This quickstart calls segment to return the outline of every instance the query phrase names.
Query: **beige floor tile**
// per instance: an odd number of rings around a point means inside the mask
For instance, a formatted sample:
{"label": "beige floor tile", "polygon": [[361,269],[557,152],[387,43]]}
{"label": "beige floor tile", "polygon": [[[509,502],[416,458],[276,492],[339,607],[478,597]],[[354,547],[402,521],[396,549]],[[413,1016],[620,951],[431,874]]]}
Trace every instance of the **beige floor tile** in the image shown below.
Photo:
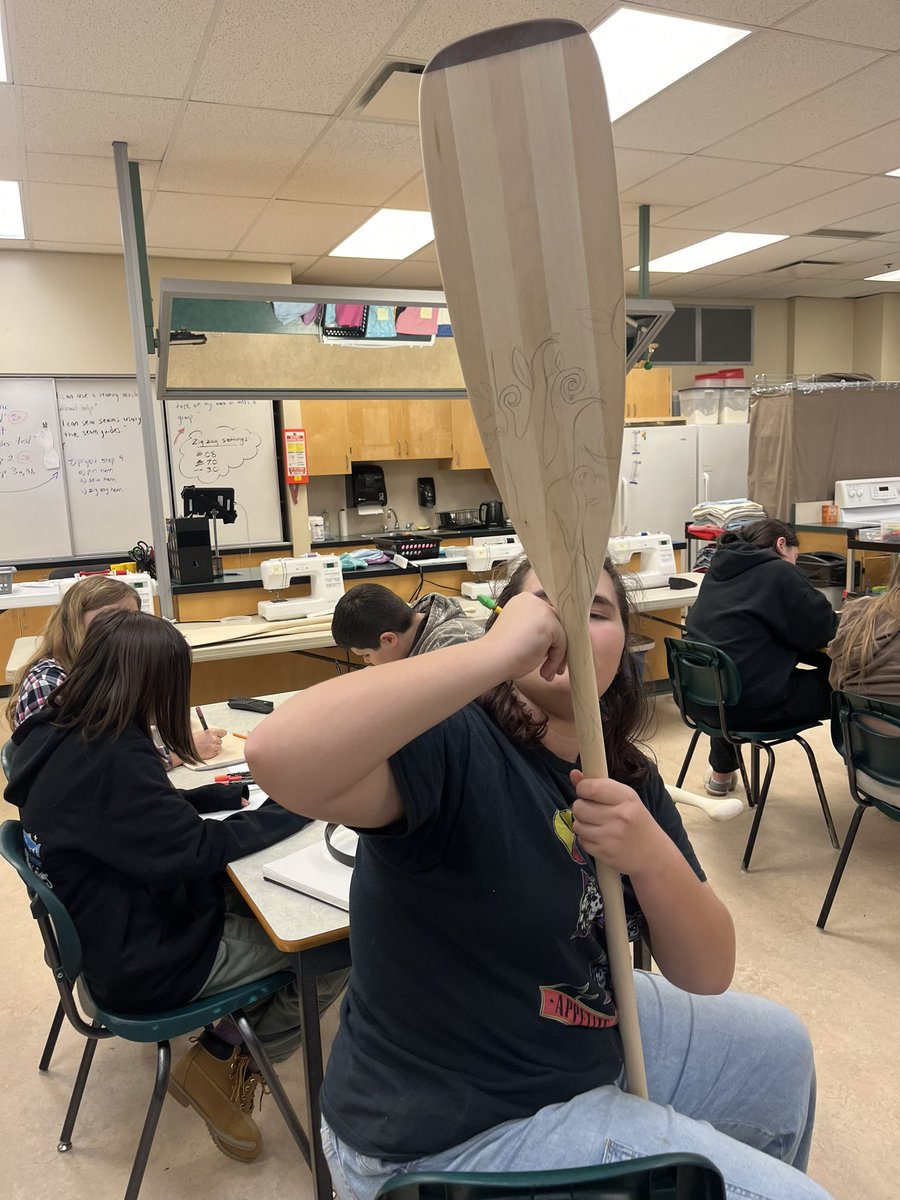
{"label": "beige floor tile", "polygon": [[[865,817],[825,934],[814,925],[835,860],[802,751],[791,745],[780,751],[775,778],[749,874],[738,869],[751,818],[746,812],[729,823],[714,823],[697,810],[682,808],[685,824],[712,883],[732,911],[738,934],[738,964],[735,986],[787,1003],[808,1023],[816,1047],[820,1085],[819,1112],[811,1173],[840,1200],[894,1200],[900,1168],[896,1119],[900,1109],[900,1025],[894,1012],[900,992],[900,891],[897,887],[900,827],[872,812]],[[15,1200],[115,1200],[122,1195],[152,1080],[153,1050],[114,1042],[99,1046],[70,1153],[57,1154],[57,1138],[81,1046],[73,1030],[64,1029],[50,1073],[39,1076],[37,1063],[55,1003],[53,983],[41,959],[38,932],[28,912],[20,882],[5,865],[0,870],[0,907],[4,915],[0,1007],[4,1013],[6,1084],[2,1091],[1,1194]],[[199,1119],[172,1103],[165,1104],[141,1200],[234,1200],[278,1195],[307,1200],[311,1195],[309,1174],[269,1100],[259,1117],[266,1143],[261,1158],[249,1167],[230,1162],[215,1149]],[[812,735],[839,835],[843,837],[852,812],[844,771],[823,728]],[[665,778],[673,783],[689,738],[669,698],[658,704],[658,728],[651,741]],[[298,1098],[302,1068],[298,1058],[281,1068],[289,1093]],[[706,748],[701,745],[685,786],[702,790]],[[330,1036],[336,1023],[333,1012],[326,1019]],[[3,819],[15,811],[0,803]]]}

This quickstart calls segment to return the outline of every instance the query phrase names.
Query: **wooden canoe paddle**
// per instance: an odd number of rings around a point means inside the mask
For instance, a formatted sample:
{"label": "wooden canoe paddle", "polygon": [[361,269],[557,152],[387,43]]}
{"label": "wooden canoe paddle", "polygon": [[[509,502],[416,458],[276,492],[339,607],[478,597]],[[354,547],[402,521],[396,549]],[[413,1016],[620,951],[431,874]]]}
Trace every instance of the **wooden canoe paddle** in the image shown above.
{"label": "wooden canoe paddle", "polygon": [[[533,568],[566,630],[568,664],[583,771],[590,777],[606,777],[607,769],[588,623],[590,608],[605,560],[619,472],[624,412],[624,285],[614,153],[605,92],[595,48],[582,26],[566,20],[538,20],[480,33],[442,49],[425,68],[420,91],[420,122],[426,182],[443,282],[467,390],[493,474]],[[630,1092],[647,1095],[621,882],[617,872],[598,864],[607,946]]]}

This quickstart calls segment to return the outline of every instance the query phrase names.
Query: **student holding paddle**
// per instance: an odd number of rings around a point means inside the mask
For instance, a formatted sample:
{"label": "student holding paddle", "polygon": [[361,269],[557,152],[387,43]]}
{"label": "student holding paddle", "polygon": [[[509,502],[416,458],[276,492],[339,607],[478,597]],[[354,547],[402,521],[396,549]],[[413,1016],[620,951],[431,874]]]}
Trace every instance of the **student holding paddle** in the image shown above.
{"label": "student holding paddle", "polygon": [[[580,774],[563,630],[527,561],[514,572],[484,638],[325,682],[293,697],[251,734],[246,751],[256,779],[290,809],[362,830],[351,896],[353,971],[322,1094],[324,1145],[340,1200],[372,1200],[386,1180],[402,1171],[531,1170],[579,1166],[676,1150],[704,1153],[740,1194],[772,1200],[823,1200],[825,1193],[804,1176],[814,1117],[815,1077],[810,1041],[800,1021],[774,1003],[726,992],[734,968],[734,937],[729,915],[708,884],[655,768],[636,747],[646,712],[634,660],[626,645],[628,599],[608,561],[591,607],[590,640],[611,779],[588,779]],[[630,937],[646,931],[662,975],[635,974],[650,1100],[622,1091],[622,1047],[607,961],[604,917],[592,857],[624,875]]]}

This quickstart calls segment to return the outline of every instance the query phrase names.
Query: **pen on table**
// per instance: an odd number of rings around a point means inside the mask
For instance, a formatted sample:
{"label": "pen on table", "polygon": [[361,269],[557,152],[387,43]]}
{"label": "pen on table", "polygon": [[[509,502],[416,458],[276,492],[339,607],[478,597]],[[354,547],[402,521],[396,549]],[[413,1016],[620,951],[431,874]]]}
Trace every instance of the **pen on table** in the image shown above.
{"label": "pen on table", "polygon": [[504,609],[494,599],[486,595],[480,594],[477,597],[477,601],[487,608],[497,613],[501,613]]}
{"label": "pen on table", "polygon": [[195,707],[195,712],[199,720],[201,727],[204,731],[209,729],[201,707],[199,705]]}
{"label": "pen on table", "polygon": [[233,732],[232,736],[233,736],[242,740],[247,740],[249,735],[245,733],[237,732]]}

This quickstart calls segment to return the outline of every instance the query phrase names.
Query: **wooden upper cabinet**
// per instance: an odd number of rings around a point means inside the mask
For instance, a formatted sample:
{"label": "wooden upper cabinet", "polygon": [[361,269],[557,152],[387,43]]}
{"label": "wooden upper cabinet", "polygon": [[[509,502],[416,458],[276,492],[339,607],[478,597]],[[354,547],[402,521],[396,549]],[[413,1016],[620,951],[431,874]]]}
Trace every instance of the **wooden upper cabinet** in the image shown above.
{"label": "wooden upper cabinet", "polygon": [[397,460],[402,457],[403,426],[401,411],[402,401],[377,399],[353,399],[348,401],[350,417],[350,431],[351,457],[356,461],[373,460],[377,462]]}
{"label": "wooden upper cabinet", "polygon": [[649,371],[637,366],[626,375],[625,420],[635,420],[658,419],[671,417],[672,384],[671,367],[653,367]]}
{"label": "wooden upper cabinet", "polygon": [[407,459],[446,458],[451,455],[452,441],[450,400],[443,398],[429,399],[414,399],[399,401],[401,413],[401,440],[402,458]]}
{"label": "wooden upper cabinet", "polygon": [[450,402],[452,447],[451,462],[451,469],[489,469],[489,465],[469,401],[465,399],[455,399]]}
{"label": "wooden upper cabinet", "polygon": [[303,426],[306,430],[309,473],[311,477],[338,474],[349,474],[351,467],[351,444],[349,402],[345,400],[323,400],[303,400],[301,408]]}

